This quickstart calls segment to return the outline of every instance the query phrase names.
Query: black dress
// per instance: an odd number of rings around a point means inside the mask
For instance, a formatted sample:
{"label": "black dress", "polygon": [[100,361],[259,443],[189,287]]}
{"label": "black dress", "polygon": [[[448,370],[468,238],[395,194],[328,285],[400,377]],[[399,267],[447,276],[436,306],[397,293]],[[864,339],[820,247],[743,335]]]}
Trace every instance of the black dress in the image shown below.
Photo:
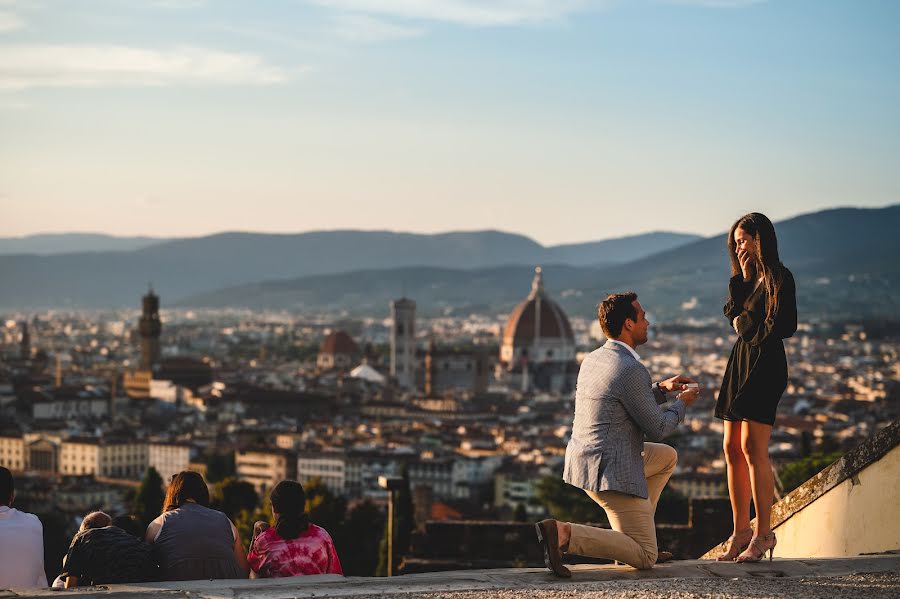
{"label": "black dress", "polygon": [[724,307],[724,313],[731,323],[737,318],[736,329],[739,335],[730,355],[715,408],[715,417],[733,421],[750,420],[771,425],[775,422],[776,408],[787,385],[787,362],[782,339],[791,337],[797,328],[797,315],[794,278],[787,268],[781,267],[782,284],[778,294],[778,309],[773,320],[766,321],[766,300],[769,292],[761,284],[754,290],[755,282],[745,283],[740,273],[729,281],[729,298]]}

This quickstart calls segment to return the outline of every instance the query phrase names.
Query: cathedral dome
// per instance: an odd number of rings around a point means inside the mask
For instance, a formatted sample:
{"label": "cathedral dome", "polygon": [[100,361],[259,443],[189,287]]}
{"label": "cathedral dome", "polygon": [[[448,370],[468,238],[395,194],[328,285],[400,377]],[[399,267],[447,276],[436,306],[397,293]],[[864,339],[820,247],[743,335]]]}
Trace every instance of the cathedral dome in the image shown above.
{"label": "cathedral dome", "polygon": [[333,354],[359,354],[359,348],[352,338],[345,331],[339,330],[331,333],[324,339],[320,347],[320,353]]}
{"label": "cathedral dome", "polygon": [[521,347],[531,346],[537,341],[561,340],[574,345],[574,335],[568,319],[564,311],[545,294],[543,287],[541,267],[537,267],[532,285],[532,290],[528,297],[515,308],[510,315],[504,328],[502,345]]}
{"label": "cathedral dome", "polygon": [[500,365],[497,376],[512,386],[521,388],[523,392],[534,390],[567,393],[574,388],[577,372],[575,339],[569,319],[559,305],[548,297],[543,288],[542,268],[536,267],[532,288],[527,298],[512,311],[505,326],[500,349]]}

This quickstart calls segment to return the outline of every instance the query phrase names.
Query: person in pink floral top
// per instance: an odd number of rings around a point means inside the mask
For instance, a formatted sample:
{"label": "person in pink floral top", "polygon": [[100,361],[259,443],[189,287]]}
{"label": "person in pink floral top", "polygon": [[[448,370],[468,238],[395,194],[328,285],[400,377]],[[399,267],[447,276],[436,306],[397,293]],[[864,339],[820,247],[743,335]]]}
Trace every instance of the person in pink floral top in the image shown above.
{"label": "person in pink floral top", "polygon": [[[273,514],[276,522],[274,527],[268,528],[253,538],[247,560],[256,577],[269,578],[331,573],[343,575],[342,568],[331,537],[324,529],[309,522],[305,509],[305,493],[300,483],[292,480],[283,480],[274,487],[270,496]],[[264,523],[257,522],[257,530],[263,528]]]}

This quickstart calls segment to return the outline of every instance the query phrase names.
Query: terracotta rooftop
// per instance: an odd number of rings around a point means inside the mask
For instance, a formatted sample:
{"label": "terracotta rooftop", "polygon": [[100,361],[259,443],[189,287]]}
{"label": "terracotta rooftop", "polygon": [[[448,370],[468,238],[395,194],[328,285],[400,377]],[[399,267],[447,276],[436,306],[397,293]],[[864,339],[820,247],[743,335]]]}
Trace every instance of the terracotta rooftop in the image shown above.
{"label": "terracotta rooftop", "polygon": [[346,332],[339,330],[331,333],[324,339],[320,347],[320,353],[333,354],[359,354],[359,348],[355,342]]}

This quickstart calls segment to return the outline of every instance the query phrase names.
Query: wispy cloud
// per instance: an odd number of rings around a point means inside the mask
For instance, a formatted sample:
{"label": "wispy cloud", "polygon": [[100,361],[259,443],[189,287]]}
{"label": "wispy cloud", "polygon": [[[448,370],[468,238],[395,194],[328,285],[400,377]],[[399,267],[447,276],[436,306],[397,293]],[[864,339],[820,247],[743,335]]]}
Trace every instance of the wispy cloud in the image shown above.
{"label": "wispy cloud", "polygon": [[406,26],[368,15],[360,14],[341,14],[334,17],[335,31],[340,39],[361,43],[368,43],[418,37],[425,34],[426,30],[422,27]]}
{"label": "wispy cloud", "polygon": [[738,8],[753,5],[761,4],[769,0],[663,0],[667,3],[671,4],[690,5],[711,8]]}
{"label": "wispy cloud", "polygon": [[13,31],[24,28],[25,23],[21,18],[14,14],[7,11],[0,11],[0,33],[3,33]]}
{"label": "wispy cloud", "polygon": [[255,42],[262,42],[267,45],[272,44],[295,50],[301,50],[313,52],[320,52],[329,47],[314,39],[309,30],[303,31],[291,30],[290,27],[275,27],[265,24],[246,24],[236,25],[224,22],[205,24],[204,29],[215,32],[227,34]]}
{"label": "wispy cloud", "polygon": [[168,50],[157,50],[123,46],[7,45],[0,47],[0,89],[18,90],[35,87],[159,86],[178,85],[226,84],[266,85],[279,83],[288,79],[288,73],[284,70],[266,63],[256,55],[230,52],[196,47],[180,47]]}
{"label": "wispy cloud", "polygon": [[506,26],[558,20],[572,13],[607,4],[609,0],[312,0],[315,4],[354,14],[374,15],[404,19],[443,22],[469,26]]}

